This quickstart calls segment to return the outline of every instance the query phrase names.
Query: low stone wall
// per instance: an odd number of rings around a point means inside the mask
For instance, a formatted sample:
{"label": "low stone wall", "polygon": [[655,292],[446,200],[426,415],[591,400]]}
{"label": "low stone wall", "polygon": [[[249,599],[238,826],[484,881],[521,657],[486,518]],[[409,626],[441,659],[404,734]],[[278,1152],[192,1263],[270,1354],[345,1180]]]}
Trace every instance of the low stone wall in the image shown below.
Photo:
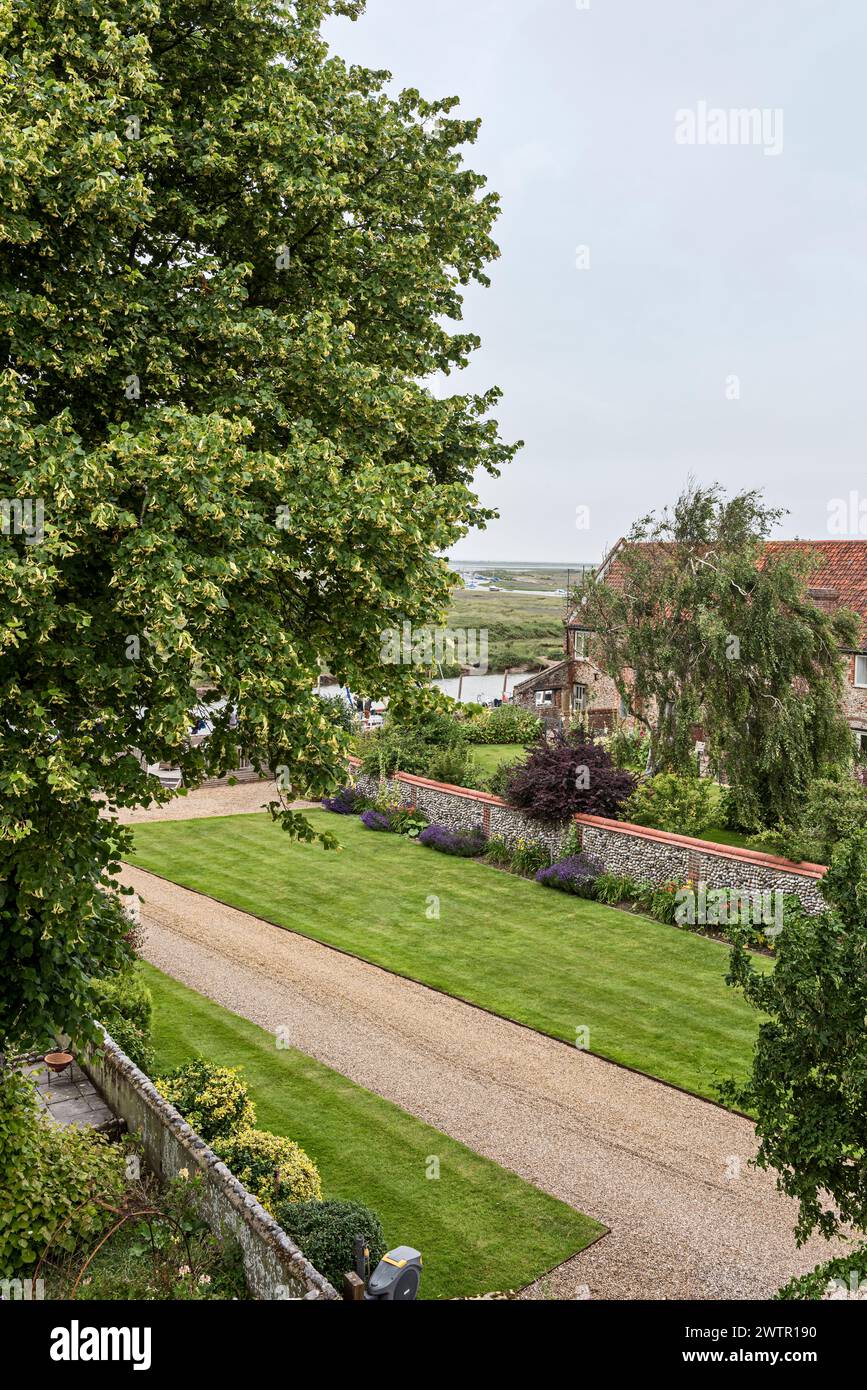
{"label": "low stone wall", "polygon": [[[511,845],[521,837],[544,843],[555,855],[562,849],[568,834],[568,827],[547,829],[495,796],[469,789],[434,782],[428,779],[401,773],[386,780],[385,789],[390,799],[423,811],[433,823],[444,825],[453,830],[480,827],[489,835],[500,837]],[[368,796],[376,797],[381,789],[377,778],[359,773],[356,778],[357,787]]]}
{"label": "low stone wall", "polygon": [[681,884],[688,880],[705,883],[709,888],[732,888],[747,891],[777,891],[797,895],[807,911],[819,913],[825,905],[817,886],[825,871],[823,866],[794,863],[776,856],[724,846],[601,818],[580,816],[575,819],[581,830],[583,850],[603,863],[607,872],[628,875],[639,881],[660,884],[670,882]]}
{"label": "low stone wall", "polygon": [[112,1110],[125,1121],[130,1132],[141,1133],[146,1164],[155,1174],[169,1181],[184,1169],[204,1175],[202,1216],[216,1235],[234,1235],[242,1248],[247,1285],[255,1297],[263,1300],[338,1299],[337,1293],[275,1221],[183,1119],[179,1112],[161,1096],[151,1082],[107,1036],[103,1049],[81,1063]]}
{"label": "low stone wall", "polygon": [[[825,907],[817,886],[826,869],[822,865],[797,864],[770,854],[730,847],[598,817],[576,815],[583,849],[599,861],[607,872],[628,875],[641,883],[705,882],[708,887],[785,892],[797,895],[807,911],[818,913]],[[497,797],[469,789],[450,786],[400,772],[386,783],[389,796],[405,805],[418,807],[433,821],[453,829],[481,826],[488,835],[500,837],[512,844],[520,837],[543,844],[555,855],[562,853],[570,827],[545,828]],[[357,785],[368,795],[376,796],[380,786],[374,777],[357,775]]]}

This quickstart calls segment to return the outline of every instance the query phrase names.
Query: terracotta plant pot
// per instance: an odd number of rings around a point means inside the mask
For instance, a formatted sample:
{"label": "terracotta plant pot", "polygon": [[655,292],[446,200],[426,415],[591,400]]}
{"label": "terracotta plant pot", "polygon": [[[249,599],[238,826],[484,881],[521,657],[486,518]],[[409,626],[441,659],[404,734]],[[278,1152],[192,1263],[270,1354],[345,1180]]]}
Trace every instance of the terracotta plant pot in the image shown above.
{"label": "terracotta plant pot", "polygon": [[53,1073],[58,1074],[62,1073],[73,1061],[73,1056],[70,1052],[60,1051],[46,1053],[43,1059],[46,1065]]}

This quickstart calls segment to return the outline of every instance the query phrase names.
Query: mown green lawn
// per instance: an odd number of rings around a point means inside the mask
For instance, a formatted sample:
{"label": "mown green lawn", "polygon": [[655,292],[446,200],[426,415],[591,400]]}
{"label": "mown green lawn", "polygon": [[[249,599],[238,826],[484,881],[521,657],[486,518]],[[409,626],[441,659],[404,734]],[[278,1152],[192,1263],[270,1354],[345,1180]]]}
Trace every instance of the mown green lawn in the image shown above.
{"label": "mown green lawn", "polygon": [[[276,1049],[274,1036],[146,965],[141,965],[154,999],[155,1076],[200,1054],[213,1062],[242,1068],[256,1106],[258,1126],[295,1139],[318,1164],[326,1196],[358,1200],[378,1211],[389,1247],[406,1243],[421,1250],[425,1264],[420,1293],[424,1298],[443,1298],[522,1287],[581,1249],[601,1234],[605,1228],[299,1051]],[[439,1178],[427,1177],[435,1157],[439,1162]]]}
{"label": "mown green lawn", "polygon": [[488,745],[470,745],[470,751],[474,762],[480,772],[487,776],[492,773],[505,762],[515,762],[523,760],[526,756],[526,751],[523,746],[514,744],[498,745],[494,744]]}
{"label": "mown green lawn", "polygon": [[136,826],[134,862],[179,883],[573,1044],[579,1028],[589,1028],[590,1050],[713,1099],[719,1080],[748,1074],[757,1020],[738,994],[723,983],[729,954],[724,945],[648,919],[564,895],[480,863],[449,858],[401,837],[365,830],[358,819],[315,811],[310,820],[336,834],[343,847],[339,852],[289,842],[267,816],[247,815]]}
{"label": "mown green lawn", "polygon": [[725,845],[748,849],[762,849],[762,845],[757,845],[754,838],[740,832],[731,831],[717,827],[711,826],[706,830],[693,835],[694,838]]}

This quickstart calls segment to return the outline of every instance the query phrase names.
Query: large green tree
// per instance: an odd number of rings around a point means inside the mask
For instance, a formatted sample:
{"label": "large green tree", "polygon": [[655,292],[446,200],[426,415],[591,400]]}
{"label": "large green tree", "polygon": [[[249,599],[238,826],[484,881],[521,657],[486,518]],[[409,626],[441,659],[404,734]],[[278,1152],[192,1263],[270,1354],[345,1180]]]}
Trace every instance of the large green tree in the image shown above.
{"label": "large green tree", "polygon": [[776,1171],[779,1188],[800,1203],[796,1234],[802,1242],[816,1229],[829,1238],[850,1225],[867,1234],[867,831],[862,830],[840,843],[821,887],[828,910],[815,916],[788,906],[783,929],[777,940],[774,971],[756,972],[749,952],[740,944],[732,952],[729,983],[740,988],[761,1018],[751,1077],[746,1086],[727,1085],[725,1098],[753,1110],[759,1139],[758,1164]]}
{"label": "large green tree", "polygon": [[637,521],[616,556],[606,582],[587,576],[574,595],[582,624],[592,631],[591,656],[612,675],[629,708],[650,729],[650,771],[694,769],[694,726],[702,724],[711,765],[729,777],[739,822],[748,828],[797,822],[804,796],[812,780],[852,761],[852,737],[841,711],[844,670],[839,649],[855,645],[859,619],[848,611],[825,612],[807,596],[807,578],[815,562],[807,552],[765,554],[765,540],[782,515],[752,490],[727,497],[721,488],[688,486],[673,508]]}
{"label": "large green tree", "polygon": [[[140,761],[179,764],[187,784],[232,770],[238,744],[261,768],[282,769],[281,789],[320,795],[340,772],[342,731],[310,693],[321,661],[343,681],[397,696],[417,678],[412,668],[380,665],[383,629],[436,620],[448,600],[448,569],[435,555],[488,516],[470,489],[475,468],[496,472],[511,455],[489,413],[498,394],[437,396],[430,376],[463,367],[477,340],[459,329],[463,286],[486,278],[498,201],[461,157],[478,124],[451,115],[457,98],[428,102],[413,91],[388,96],[385,74],[349,67],[328,52],[319,31],[327,14],[357,16],[363,6],[343,0],[144,0],[132,7],[120,0],[0,0],[0,500],[5,499],[0,556],[0,1045],[35,1041],[59,1026],[80,1027],[89,1010],[88,974],[116,960],[120,927],[103,896],[127,839],[113,815],[154,795]],[[190,748],[190,710],[202,681],[224,705],[210,740]],[[280,813],[289,832],[310,838],[310,826],[285,807]]]}

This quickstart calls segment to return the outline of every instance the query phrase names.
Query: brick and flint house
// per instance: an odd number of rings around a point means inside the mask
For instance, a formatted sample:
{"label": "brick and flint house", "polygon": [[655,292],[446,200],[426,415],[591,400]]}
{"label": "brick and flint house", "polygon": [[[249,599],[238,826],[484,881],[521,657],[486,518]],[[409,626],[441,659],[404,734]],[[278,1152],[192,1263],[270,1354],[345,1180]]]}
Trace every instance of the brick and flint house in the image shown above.
{"label": "brick and flint house", "polygon": [[[591,661],[592,633],[582,624],[580,612],[570,612],[564,622],[564,659],[515,686],[513,693],[514,702],[534,710],[551,727],[561,727],[574,720],[581,719],[593,731],[608,732],[624,723],[630,728],[633,723],[613,677]],[[847,607],[859,615],[862,623],[858,647],[840,653],[845,669],[844,713],[858,748],[867,757],[867,540],[837,541],[771,541],[766,544],[767,556],[794,550],[809,551],[816,555],[816,563],[808,578],[807,596],[826,611]],[[618,586],[624,577],[617,559],[625,542],[621,540],[607,555],[597,574],[597,581]],[[701,742],[702,730],[696,727],[696,741]]]}

